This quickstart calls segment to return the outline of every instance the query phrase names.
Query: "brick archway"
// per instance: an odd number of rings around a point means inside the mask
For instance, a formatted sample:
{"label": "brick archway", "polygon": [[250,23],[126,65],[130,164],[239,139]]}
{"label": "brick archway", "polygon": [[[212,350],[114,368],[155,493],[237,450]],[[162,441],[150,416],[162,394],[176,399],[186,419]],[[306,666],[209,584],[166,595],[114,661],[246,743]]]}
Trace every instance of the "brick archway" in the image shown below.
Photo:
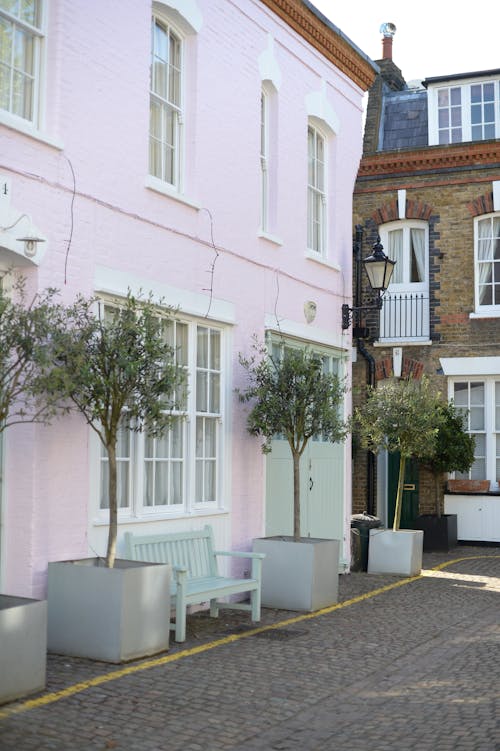
{"label": "brick archway", "polygon": [[488,192],[478,197],[466,205],[472,217],[478,216],[482,214],[494,213],[493,192]]}
{"label": "brick archway", "polygon": [[[407,198],[406,201],[405,215],[404,219],[416,219],[429,221],[433,211],[432,207],[427,203]],[[373,220],[377,226],[388,222],[400,220],[397,200],[395,199],[378,208],[372,215]]]}

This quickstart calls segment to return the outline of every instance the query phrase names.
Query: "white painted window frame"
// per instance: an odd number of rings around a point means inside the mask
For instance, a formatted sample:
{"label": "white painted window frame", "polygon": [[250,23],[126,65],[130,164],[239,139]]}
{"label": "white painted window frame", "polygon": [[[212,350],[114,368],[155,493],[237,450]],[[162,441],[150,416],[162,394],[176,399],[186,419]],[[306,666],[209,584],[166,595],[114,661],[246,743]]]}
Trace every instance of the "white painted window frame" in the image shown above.
{"label": "white painted window frame", "polygon": [[[474,466],[465,476],[475,479],[488,479],[491,483],[491,487],[495,487],[500,477],[496,467],[500,470],[500,419],[496,426],[496,413],[500,411],[500,372],[496,375],[471,374],[455,375],[448,379],[448,395],[450,400],[454,399],[456,383],[480,383],[484,385],[484,428],[480,430],[467,430],[472,434],[485,435],[485,454],[479,454],[476,447],[476,456],[485,459],[486,473],[474,473]],[[499,393],[496,397],[496,384],[499,384]],[[489,358],[477,358],[480,360]]]}
{"label": "white painted window frame", "polygon": [[[383,298],[388,301],[393,296],[415,293],[423,296],[423,327],[425,336],[428,336],[430,323],[429,314],[429,223],[423,220],[409,218],[393,221],[379,226],[379,231],[381,242],[388,257],[395,260],[391,255],[389,236],[392,231],[403,230],[403,272],[404,280],[400,282],[391,282]],[[424,259],[425,263],[423,282],[410,282],[410,238],[412,229],[419,229],[424,231],[425,235]],[[383,308],[380,315],[380,341],[394,341],[384,334],[383,319],[384,311]],[[396,341],[417,341],[422,342],[422,337],[413,337],[408,335],[404,337],[397,337]]]}
{"label": "white painted window frame", "polygon": [[267,233],[269,229],[269,186],[270,182],[269,169],[269,118],[270,96],[264,84],[261,89],[261,99],[260,148],[261,191],[261,232]]}
{"label": "white painted window frame", "polygon": [[[15,114],[10,106],[6,109],[0,108],[0,123],[19,130],[28,134],[36,136],[42,125],[42,94],[45,71],[46,41],[47,11],[47,0],[39,0],[39,10],[40,20],[38,26],[34,26],[20,19],[17,15],[11,14],[4,10],[0,9],[0,17],[29,34],[34,40],[33,90],[32,117],[28,118]],[[11,86],[8,90],[12,93]]]}
{"label": "white painted window frame", "polygon": [[[494,213],[480,215],[474,218],[474,289],[475,311],[470,317],[500,317],[500,301],[497,305],[491,304],[481,304],[480,299],[480,266],[484,265],[479,262],[479,227],[480,223],[487,220],[491,222],[495,219],[500,220],[500,212],[492,212]],[[500,270],[500,259],[497,264],[493,264],[493,266],[498,265]]]}
{"label": "white painted window frame", "polygon": [[473,140],[476,142],[483,139],[472,138],[471,107],[471,86],[493,82],[495,87],[495,139],[500,138],[500,79],[495,76],[487,76],[483,79],[469,79],[461,81],[450,80],[448,84],[442,83],[429,86],[428,91],[428,111],[429,145],[439,145],[438,96],[439,90],[444,89],[459,88],[461,93],[462,138],[458,141],[453,142],[458,143],[468,142]]}
{"label": "white painted window frame", "polygon": [[[179,414],[183,416],[183,474],[182,503],[176,504],[147,506],[144,502],[145,472],[144,460],[145,454],[145,434],[130,432],[130,448],[128,485],[129,504],[123,507],[119,505],[118,516],[121,522],[137,520],[156,520],[164,518],[175,518],[193,514],[200,514],[224,511],[227,507],[225,453],[226,437],[229,421],[227,416],[228,388],[227,370],[229,366],[228,357],[228,334],[226,326],[212,321],[204,321],[178,314],[176,322],[188,325],[187,369],[188,373],[188,390],[186,410]],[[220,337],[219,408],[217,412],[207,412],[197,409],[196,397],[197,349],[197,332],[200,327],[218,332]],[[206,418],[216,421],[215,498],[210,500],[196,498],[196,425],[199,418]],[[95,521],[105,523],[108,518],[108,508],[101,508],[100,491]],[[102,453],[99,447],[99,467],[103,466]],[[98,487],[101,488],[101,470],[99,469]]]}
{"label": "white painted window frame", "polygon": [[[307,129],[307,158],[308,162],[307,181],[307,251],[322,259],[326,258],[328,227],[328,175],[329,165],[328,142],[327,134],[313,122],[309,118]],[[323,145],[323,188],[318,184],[317,173],[317,145],[319,138]],[[319,227],[318,247],[315,247],[315,241],[313,205],[313,199],[319,199],[321,208],[321,218],[318,223]],[[309,148],[309,135],[311,131],[314,137],[314,152],[311,156]],[[313,159],[314,169],[313,181],[309,181],[309,169],[311,157]]]}
{"label": "white painted window frame", "polygon": [[[149,145],[149,154],[148,175],[152,180],[157,181],[168,189],[181,193],[184,188],[184,178],[185,140],[184,136],[185,126],[185,36],[178,27],[170,19],[168,13],[154,10],[152,14],[151,54],[149,95],[150,99],[150,117],[148,141]],[[154,51],[154,30],[157,23],[164,28],[167,37],[171,33],[178,39],[180,47],[180,105],[174,105],[170,102],[159,98],[152,88],[152,70]],[[173,177],[171,181],[167,179],[164,164],[165,153],[162,154],[162,167],[160,175],[155,174],[151,162],[151,116],[153,99],[159,100],[161,108],[169,107],[176,112],[175,121],[176,119],[174,142],[173,146],[174,156]],[[161,141],[163,149],[165,144]]]}

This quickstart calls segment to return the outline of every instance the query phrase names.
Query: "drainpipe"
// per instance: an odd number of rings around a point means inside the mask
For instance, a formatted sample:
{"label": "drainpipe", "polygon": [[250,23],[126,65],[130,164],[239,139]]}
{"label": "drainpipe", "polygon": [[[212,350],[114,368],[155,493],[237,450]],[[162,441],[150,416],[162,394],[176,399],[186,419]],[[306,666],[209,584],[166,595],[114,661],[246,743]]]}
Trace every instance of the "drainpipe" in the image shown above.
{"label": "drainpipe", "polygon": [[[369,450],[367,453],[367,493],[366,514],[375,515],[375,454]],[[367,369],[368,375],[367,380],[367,384],[373,387],[375,384],[375,361],[372,355],[368,352],[362,339],[357,339],[357,348],[360,354],[364,357],[367,362]]]}
{"label": "drainpipe", "polygon": [[[355,276],[354,307],[357,308],[361,307],[362,295],[362,268],[361,257],[363,237],[363,227],[360,225],[356,225],[355,230],[354,257],[356,274]],[[367,452],[367,493],[366,512],[371,515],[374,515],[375,509],[375,455],[371,452]],[[375,361],[373,357],[366,348],[363,338],[357,337],[357,350],[364,357],[367,362],[367,384],[373,387],[375,384]],[[360,331],[359,322],[356,318],[352,325]]]}

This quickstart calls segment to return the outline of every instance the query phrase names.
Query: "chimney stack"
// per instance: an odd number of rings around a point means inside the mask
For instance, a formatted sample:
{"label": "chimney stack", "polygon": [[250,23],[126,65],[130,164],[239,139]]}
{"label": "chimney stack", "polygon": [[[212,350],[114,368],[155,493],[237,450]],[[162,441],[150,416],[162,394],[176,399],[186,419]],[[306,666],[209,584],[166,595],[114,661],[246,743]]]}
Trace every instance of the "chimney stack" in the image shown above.
{"label": "chimney stack", "polygon": [[393,37],[396,32],[396,28],[395,24],[390,22],[386,22],[381,25],[380,30],[383,36],[382,41],[382,59],[392,60],[392,53]]}

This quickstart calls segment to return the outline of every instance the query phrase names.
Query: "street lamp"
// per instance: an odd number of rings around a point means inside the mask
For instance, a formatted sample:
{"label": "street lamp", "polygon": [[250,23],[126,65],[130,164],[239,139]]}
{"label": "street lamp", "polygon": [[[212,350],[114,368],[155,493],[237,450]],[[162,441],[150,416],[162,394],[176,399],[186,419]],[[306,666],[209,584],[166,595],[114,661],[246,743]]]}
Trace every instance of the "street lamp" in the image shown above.
{"label": "street lamp", "polygon": [[346,303],[342,305],[342,330],[348,329],[352,321],[353,315],[366,310],[381,310],[383,302],[382,295],[387,289],[390,283],[396,261],[389,259],[385,254],[378,235],[377,242],[373,245],[372,254],[362,261],[371,287],[378,295],[372,304],[364,306],[351,307]]}

